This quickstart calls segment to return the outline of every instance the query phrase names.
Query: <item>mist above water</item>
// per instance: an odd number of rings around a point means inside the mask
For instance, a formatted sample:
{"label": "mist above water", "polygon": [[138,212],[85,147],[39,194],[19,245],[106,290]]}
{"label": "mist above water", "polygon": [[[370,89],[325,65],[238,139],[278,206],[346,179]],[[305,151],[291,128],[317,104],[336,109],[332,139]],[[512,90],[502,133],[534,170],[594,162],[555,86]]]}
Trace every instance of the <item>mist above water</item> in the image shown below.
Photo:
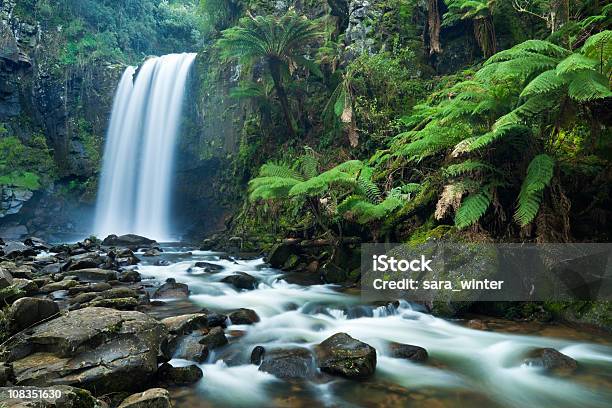
{"label": "mist above water", "polygon": [[134,233],[162,241],[170,239],[172,233],[170,225],[171,184],[175,145],[180,127],[187,78],[196,56],[192,53],[166,55],[148,59],[137,72],[135,67],[127,67],[116,91],[105,147],[100,185],[97,200],[94,233],[102,238],[110,234]]}

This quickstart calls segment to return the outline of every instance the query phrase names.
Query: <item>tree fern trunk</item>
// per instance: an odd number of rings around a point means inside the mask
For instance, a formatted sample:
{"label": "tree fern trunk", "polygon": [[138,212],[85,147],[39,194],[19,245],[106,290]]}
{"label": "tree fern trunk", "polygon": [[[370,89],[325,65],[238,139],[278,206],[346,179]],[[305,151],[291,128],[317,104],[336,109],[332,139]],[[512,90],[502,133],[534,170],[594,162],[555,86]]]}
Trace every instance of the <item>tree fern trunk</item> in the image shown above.
{"label": "tree fern trunk", "polygon": [[551,0],[550,12],[551,18],[551,32],[553,33],[559,30],[563,25],[569,21],[569,0]]}
{"label": "tree fern trunk", "polygon": [[438,0],[428,0],[428,29],[430,48],[430,55],[442,53],[442,49],[440,39],[441,21],[438,4]]}
{"label": "tree fern trunk", "polygon": [[290,112],[288,99],[284,88],[282,84],[281,73],[281,61],[271,57],[268,61],[270,72],[274,83],[274,87],[280,102],[282,111],[289,130],[290,136],[295,137],[296,133],[291,113]]}

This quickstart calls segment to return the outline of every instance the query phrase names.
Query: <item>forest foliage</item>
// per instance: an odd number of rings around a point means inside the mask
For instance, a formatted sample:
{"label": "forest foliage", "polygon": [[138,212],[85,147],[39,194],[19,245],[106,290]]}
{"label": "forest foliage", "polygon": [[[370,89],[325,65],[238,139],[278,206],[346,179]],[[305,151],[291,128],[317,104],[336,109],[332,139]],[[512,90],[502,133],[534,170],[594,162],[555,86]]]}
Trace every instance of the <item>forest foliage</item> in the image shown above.
{"label": "forest foliage", "polygon": [[[612,72],[610,20],[612,8],[590,0],[570,3],[552,0],[502,2],[445,0],[427,8],[428,22],[440,20],[437,35],[431,27],[422,28],[438,36],[439,48],[414,40],[417,4],[407,1],[389,2],[391,10],[397,5],[413,24],[409,30],[381,18],[388,32],[399,33],[382,47],[355,55],[349,52],[341,20],[312,19],[303,25],[321,28],[319,35],[290,47],[293,61],[285,60],[280,91],[270,71],[243,70],[242,85],[233,94],[267,106],[251,130],[264,140],[258,158],[272,157],[249,182],[250,200],[264,204],[271,212],[257,215],[276,223],[285,218],[296,221],[284,224],[315,233],[342,235],[345,230],[361,229],[360,233],[375,239],[388,238],[407,239],[414,230],[408,225],[452,225],[457,229],[481,230],[496,238],[518,236],[540,240],[571,240],[572,197],[575,179],[606,174],[610,168],[610,83]],[[297,18],[295,10],[257,15],[258,7],[251,2],[233,2],[219,21],[219,47],[233,57],[248,56],[251,68],[269,58],[271,48],[264,42],[276,37],[286,39],[295,33],[285,21]],[[438,77],[429,62],[446,48],[445,35],[457,29],[470,31],[481,55],[453,74]],[[512,39],[520,28],[499,24],[499,20],[525,21],[531,37]],[[256,26],[276,27],[273,35],[267,35]],[[277,126],[284,112],[286,127]],[[242,35],[240,46],[230,44]],[[275,142],[285,147],[274,152]],[[211,8],[214,1],[204,1],[204,5]],[[299,146],[308,147],[305,155]]]}

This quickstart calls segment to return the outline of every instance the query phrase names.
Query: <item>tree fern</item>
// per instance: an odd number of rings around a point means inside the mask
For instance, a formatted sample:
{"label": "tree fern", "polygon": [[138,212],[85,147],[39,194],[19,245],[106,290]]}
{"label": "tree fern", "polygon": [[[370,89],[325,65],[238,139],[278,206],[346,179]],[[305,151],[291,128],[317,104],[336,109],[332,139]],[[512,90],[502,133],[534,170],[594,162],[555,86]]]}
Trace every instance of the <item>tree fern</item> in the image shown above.
{"label": "tree fern", "polygon": [[518,198],[517,208],[514,217],[521,226],[525,226],[533,221],[539,210],[544,189],[549,185],[553,175],[555,163],[553,159],[548,154],[542,154],[535,157],[531,162],[528,168],[526,177],[522,184],[521,191]]}
{"label": "tree fern", "polygon": [[249,182],[250,193],[249,197],[251,201],[255,201],[259,199],[267,200],[270,199],[278,199],[285,198],[289,195],[289,191],[301,181],[295,179],[276,176],[271,176],[269,177],[259,177],[254,179]]}

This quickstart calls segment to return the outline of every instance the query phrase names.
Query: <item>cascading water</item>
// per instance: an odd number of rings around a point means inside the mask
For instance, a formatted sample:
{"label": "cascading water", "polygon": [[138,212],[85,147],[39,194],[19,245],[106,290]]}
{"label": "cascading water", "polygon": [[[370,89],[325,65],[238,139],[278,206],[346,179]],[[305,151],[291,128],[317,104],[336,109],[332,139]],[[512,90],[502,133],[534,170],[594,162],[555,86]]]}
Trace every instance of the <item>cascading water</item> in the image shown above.
{"label": "cascading water", "polygon": [[[280,407],[297,406],[362,407],[421,407],[570,408],[579,407],[600,408],[612,406],[612,348],[608,338],[570,331],[555,325],[509,324],[494,318],[490,324],[497,331],[475,330],[423,313],[419,308],[404,301],[386,306],[362,304],[360,298],[333,285],[302,286],[284,281],[282,272],[265,266],[262,260],[233,260],[216,253],[164,246],[160,259],[169,261],[164,265],[156,265],[157,258],[146,258],[139,268],[144,279],[152,277],[163,283],[169,277],[189,285],[191,306],[181,299],[165,299],[166,304],[150,312],[160,318],[199,311],[202,307],[226,313],[239,308],[252,308],[261,320],[251,325],[230,324],[225,331],[230,344],[212,350],[206,362],[199,364],[205,378],[196,384],[191,395],[181,391],[174,396],[181,407],[221,406],[228,407]],[[314,350],[316,344],[341,331],[373,346],[377,351],[377,364],[375,377],[358,382],[325,376],[285,382],[251,364],[251,352],[255,346],[263,346],[266,351],[299,347]],[[578,361],[579,370],[570,376],[557,375],[523,361],[533,348],[552,347]],[[429,352],[429,361],[421,364],[393,356],[389,347],[392,342],[422,346]],[[222,280],[239,272],[246,272],[260,282],[254,290],[238,290]],[[179,343],[171,363],[174,367],[195,364],[183,355],[184,343]],[[198,265],[200,261],[217,266],[213,272]]]}
{"label": "cascading water", "polygon": [[169,217],[174,148],[180,125],[183,102],[188,75],[197,54],[174,54],[148,59],[137,72],[134,67],[128,67],[124,73],[116,93],[105,147],[102,172],[98,195],[94,230],[97,236],[103,237],[112,233],[117,234],[134,233],[160,240],[168,240],[171,234]]}

